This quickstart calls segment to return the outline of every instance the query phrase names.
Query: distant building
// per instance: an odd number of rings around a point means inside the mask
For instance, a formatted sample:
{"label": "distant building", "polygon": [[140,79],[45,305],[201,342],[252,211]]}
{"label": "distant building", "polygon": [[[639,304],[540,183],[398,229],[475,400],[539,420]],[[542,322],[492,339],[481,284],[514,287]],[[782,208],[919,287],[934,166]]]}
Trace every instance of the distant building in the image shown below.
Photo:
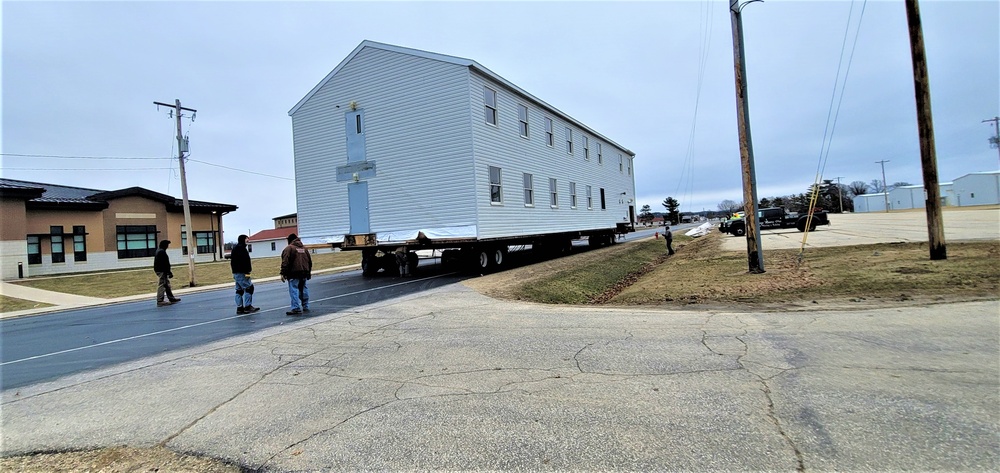
{"label": "distant building", "polygon": [[[139,187],[108,191],[0,178],[0,275],[5,280],[23,277],[151,266],[159,241],[166,239],[172,242],[168,252],[172,262],[178,264],[186,261],[187,245],[182,200],[174,197]],[[220,249],[217,242],[222,230],[222,215],[237,210],[236,205],[189,200],[196,250],[195,261],[213,261]]]}
{"label": "distant building", "polygon": [[961,177],[954,179],[953,183],[956,205],[961,206],[1000,204],[1000,171],[992,171],[988,172],[978,172],[967,174]]}
{"label": "distant building", "polygon": [[[970,173],[956,179],[952,182],[938,183],[941,206],[967,206],[1000,204],[1000,171]],[[920,208],[924,208],[926,201],[925,191],[923,185],[899,186],[889,191],[890,210],[898,210]],[[884,193],[854,196],[854,212],[876,212],[885,211]]]}
{"label": "distant building", "polygon": [[[293,233],[297,233],[297,213],[272,218],[275,228],[260,231],[248,237],[248,249],[252,258],[258,258],[279,256],[287,244],[287,237]],[[315,245],[305,245],[314,254],[328,253],[335,250],[330,244],[317,244]]]}
{"label": "distant building", "polygon": [[274,228],[297,227],[298,223],[297,220],[297,212],[292,214],[276,217],[273,219],[274,223]]}
{"label": "distant building", "polygon": [[886,210],[886,206],[885,202],[886,198],[886,193],[880,193],[876,194],[864,194],[853,197],[854,212],[858,213],[871,212],[882,212]]}

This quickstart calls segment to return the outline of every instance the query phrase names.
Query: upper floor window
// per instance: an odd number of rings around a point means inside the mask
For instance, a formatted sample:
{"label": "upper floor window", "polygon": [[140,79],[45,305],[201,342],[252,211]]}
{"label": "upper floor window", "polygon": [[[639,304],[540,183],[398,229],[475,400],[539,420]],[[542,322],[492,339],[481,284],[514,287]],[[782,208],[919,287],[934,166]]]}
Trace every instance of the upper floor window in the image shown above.
{"label": "upper floor window", "polygon": [[484,87],[484,110],[486,123],[493,125],[497,125],[497,95],[496,91],[491,89],[488,87]]}
{"label": "upper floor window", "polygon": [[557,181],[554,177],[549,179],[550,197],[550,205],[557,208],[558,204]]}
{"label": "upper floor window", "polygon": [[597,142],[597,160],[599,164],[603,164],[602,144],[599,142]]}
{"label": "upper floor window", "polygon": [[623,167],[623,158],[622,154],[619,153],[618,155],[619,161],[619,168],[620,172],[624,172]]}
{"label": "upper floor window", "polygon": [[528,173],[524,173],[523,177],[524,189],[524,202],[525,206],[534,206],[533,195],[533,175]]}
{"label": "upper floor window", "polygon": [[589,139],[585,134],[582,138],[584,157],[585,161],[590,159],[589,148]]}
{"label": "upper floor window", "polygon": [[492,166],[489,166],[490,192],[490,197],[491,203],[502,203],[502,191],[501,168]]}
{"label": "upper floor window", "polygon": [[632,175],[632,159],[630,156],[627,161],[628,175]]}
{"label": "upper floor window", "polygon": [[567,153],[572,154],[573,152],[573,139],[572,130],[568,127],[565,128],[566,144],[566,149]]}
{"label": "upper floor window", "polygon": [[520,136],[527,138],[529,136],[528,119],[528,110],[526,106],[519,104],[518,108],[519,128]]}
{"label": "upper floor window", "polygon": [[65,263],[65,257],[63,235],[63,226],[50,226],[50,239],[52,263]]}
{"label": "upper floor window", "polygon": [[545,116],[544,121],[545,125],[546,141],[548,146],[553,147],[554,145],[554,133],[553,122],[551,118]]}
{"label": "upper floor window", "polygon": [[134,258],[155,256],[157,245],[157,233],[155,225],[129,225],[125,226],[116,226],[118,258]]}

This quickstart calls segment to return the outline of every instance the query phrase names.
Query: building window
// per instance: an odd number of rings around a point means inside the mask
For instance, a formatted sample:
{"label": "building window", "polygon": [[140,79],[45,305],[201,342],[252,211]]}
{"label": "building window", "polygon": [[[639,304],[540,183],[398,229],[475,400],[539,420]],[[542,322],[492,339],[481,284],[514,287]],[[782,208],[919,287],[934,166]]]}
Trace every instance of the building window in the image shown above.
{"label": "building window", "polygon": [[496,91],[484,86],[484,105],[485,119],[487,124],[496,126],[498,117],[497,112],[497,96]]}
{"label": "building window", "polygon": [[63,235],[63,226],[50,226],[50,243],[52,263],[65,263],[65,257]]}
{"label": "building window", "polygon": [[490,197],[491,203],[502,203],[502,191],[501,168],[492,166],[489,167],[490,191]]}
{"label": "building window", "polygon": [[271,252],[276,251],[276,242],[271,242]]}
{"label": "building window", "polygon": [[41,258],[40,239],[38,236],[29,236],[26,238],[27,248],[27,254],[28,264],[41,264],[42,260]]}
{"label": "building window", "polygon": [[601,210],[606,210],[605,188],[601,188],[599,190],[600,194]]}
{"label": "building window", "polygon": [[[214,253],[214,235],[212,232],[196,231],[192,233],[195,239],[196,249],[196,254]],[[182,240],[181,244],[182,248],[182,255],[188,255],[187,237],[186,226],[181,224],[181,230]]]}
{"label": "building window", "polygon": [[557,180],[554,177],[549,179],[550,197],[550,206],[557,207],[558,205]]}
{"label": "building window", "polygon": [[573,141],[572,130],[568,127],[565,128],[566,136],[566,149],[567,153],[572,154],[573,152]]}
{"label": "building window", "polygon": [[586,192],[587,208],[589,209],[593,209],[593,205],[592,188],[589,184],[586,187]]}
{"label": "building window", "polygon": [[73,239],[74,261],[79,262],[87,260],[86,242],[85,237],[86,235],[85,226],[73,226]]}
{"label": "building window", "polygon": [[619,159],[619,168],[620,172],[623,172],[623,158],[622,154],[619,153],[618,155]]}
{"label": "building window", "polygon": [[584,153],[584,159],[588,161],[590,157],[589,152],[589,138],[586,136],[582,136],[583,149]]}
{"label": "building window", "polygon": [[524,190],[524,202],[525,206],[534,206],[533,195],[533,178],[532,174],[525,173],[523,176]]}
{"label": "building window", "polygon": [[529,137],[528,120],[528,110],[526,106],[518,104],[518,110],[519,126],[520,136],[527,138]]}
{"label": "building window", "polygon": [[148,257],[155,256],[157,245],[157,233],[155,225],[129,225],[125,226],[116,226],[118,259]]}
{"label": "building window", "polygon": [[576,186],[575,182],[570,182],[569,185],[570,200],[571,208],[575,209],[577,207],[577,203]]}
{"label": "building window", "polygon": [[599,164],[603,164],[602,145],[600,142],[597,142],[597,159]]}
{"label": "building window", "polygon": [[554,131],[553,122],[551,118],[545,116],[544,120],[545,126],[546,140],[548,147],[554,147]]}

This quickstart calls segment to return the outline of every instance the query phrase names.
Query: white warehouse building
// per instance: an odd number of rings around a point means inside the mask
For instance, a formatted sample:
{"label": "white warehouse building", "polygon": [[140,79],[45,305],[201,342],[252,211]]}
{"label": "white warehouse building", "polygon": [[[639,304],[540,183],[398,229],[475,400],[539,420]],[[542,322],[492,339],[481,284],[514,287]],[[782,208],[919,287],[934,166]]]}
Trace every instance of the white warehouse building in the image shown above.
{"label": "white warehouse building", "polygon": [[953,180],[953,188],[956,202],[954,203],[959,206],[966,206],[1000,204],[1000,171],[992,171],[988,172],[978,172],[967,174]]}
{"label": "white warehouse building", "polygon": [[305,244],[343,243],[345,235],[376,234],[378,243],[456,238],[499,239],[511,236],[607,227],[635,221],[634,153],[489,70],[475,61],[365,40],[288,112],[292,120],[299,236]]}

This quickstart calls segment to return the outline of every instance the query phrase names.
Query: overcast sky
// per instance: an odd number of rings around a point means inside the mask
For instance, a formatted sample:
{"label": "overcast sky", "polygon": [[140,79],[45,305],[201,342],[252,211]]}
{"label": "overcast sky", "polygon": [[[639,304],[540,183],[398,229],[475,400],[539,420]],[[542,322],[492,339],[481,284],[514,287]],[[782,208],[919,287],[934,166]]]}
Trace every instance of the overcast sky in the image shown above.
{"label": "overcast sky", "polygon": [[[9,154],[90,157],[165,158],[176,156],[175,122],[152,102],[174,102],[198,110],[195,120],[182,122],[192,150],[186,176],[190,199],[235,204],[240,209],[225,217],[226,241],[273,226],[272,218],[295,212],[290,109],[364,39],[472,59],[636,153],[636,201],[660,211],[667,195],[680,200],[683,211],[715,210],[722,199],[742,200],[742,180],[738,146],[730,14],[727,1],[645,2],[154,2],[2,2],[2,175],[7,178],[108,190],[137,186],[181,197],[176,159],[115,160],[20,157]],[[885,160],[886,181],[922,184],[909,41],[902,1],[769,1],[750,4],[743,11],[749,103],[759,198],[805,192],[818,173],[845,183],[881,178],[880,160]],[[969,173],[1000,169],[998,151],[988,146],[994,127],[981,122],[1000,113],[1000,1],[920,1],[928,60],[939,174],[942,183]]]}

